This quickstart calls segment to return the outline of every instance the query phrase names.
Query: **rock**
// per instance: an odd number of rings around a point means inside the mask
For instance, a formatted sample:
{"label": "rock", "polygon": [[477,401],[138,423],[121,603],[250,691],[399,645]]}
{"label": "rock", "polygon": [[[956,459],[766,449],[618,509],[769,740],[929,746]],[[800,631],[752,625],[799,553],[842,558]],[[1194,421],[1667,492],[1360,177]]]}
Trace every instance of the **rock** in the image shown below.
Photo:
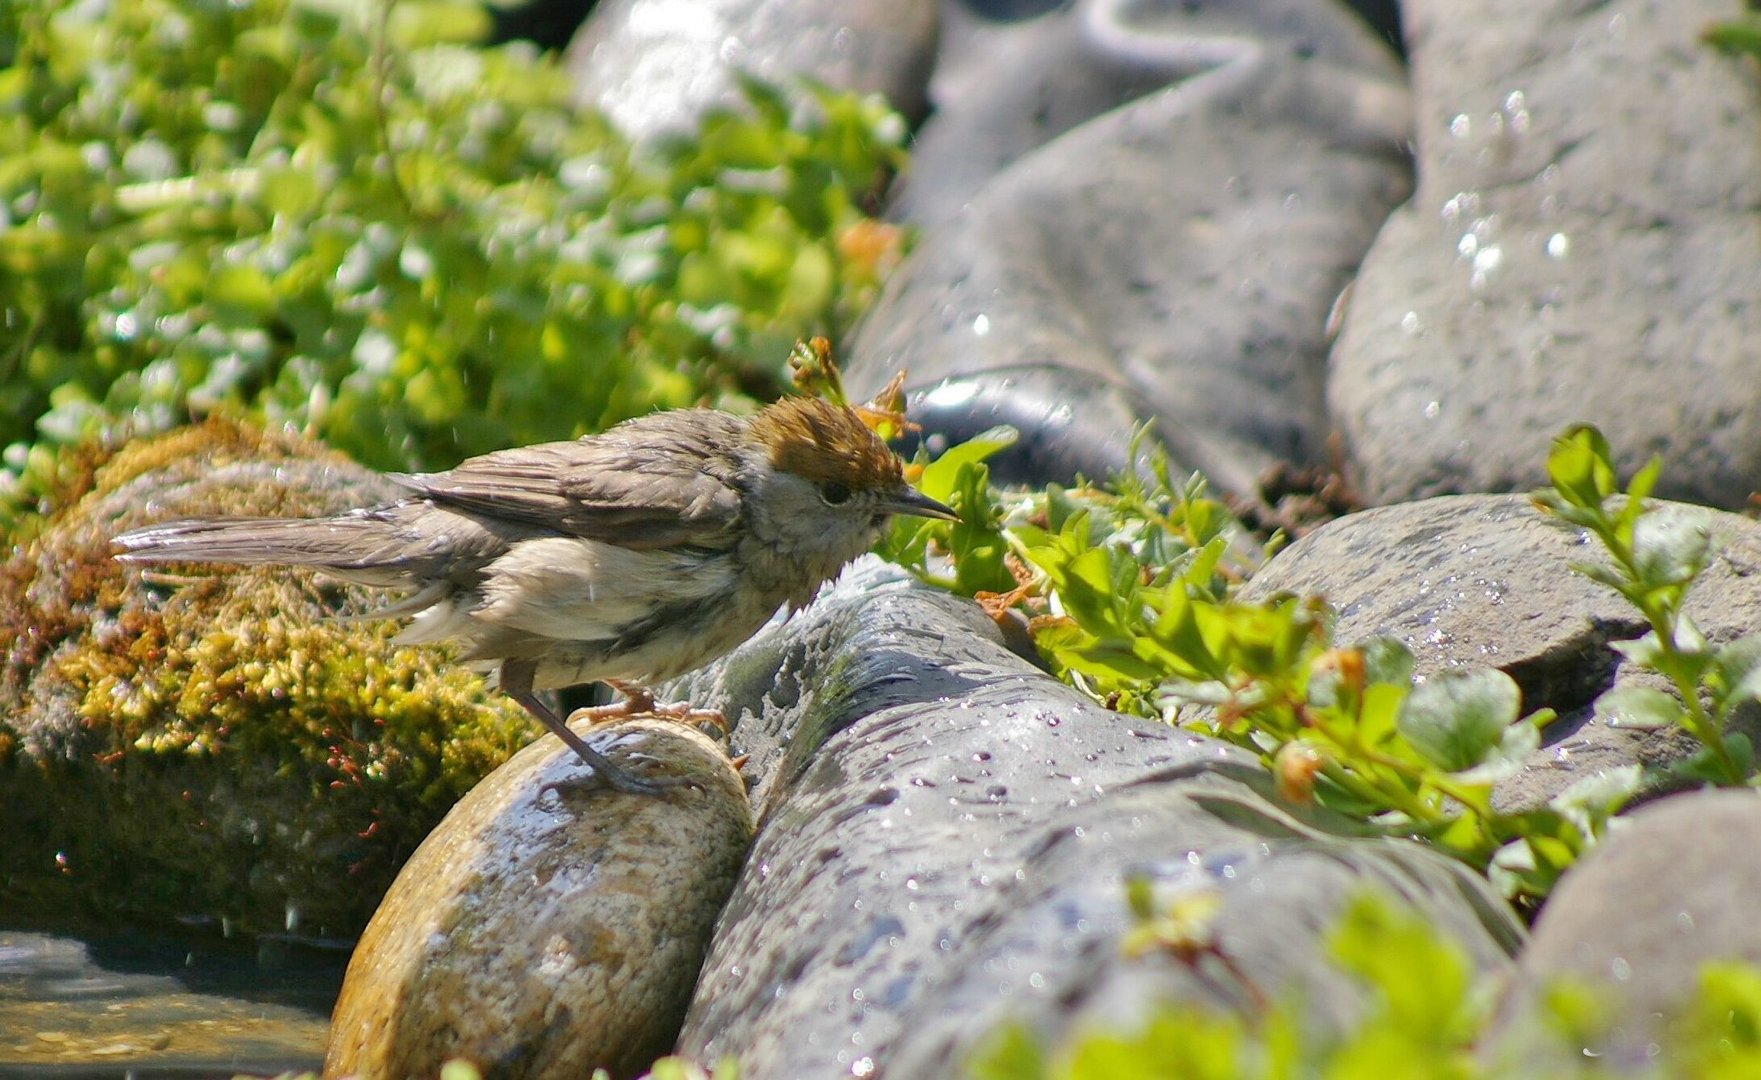
{"label": "rock", "polygon": [[[0,1071],[12,1076],[105,1077],[140,1075],[196,1077],[276,1074],[316,1069],[321,1061],[327,1025],[325,1014],[296,999],[310,983],[272,965],[258,967],[189,940],[156,940],[134,928],[91,932],[97,946],[55,935],[0,929]],[[266,981],[276,985],[276,998],[267,1001],[261,991]],[[311,957],[305,956],[300,974],[310,978]]]}
{"label": "rock", "polygon": [[910,116],[920,115],[937,33],[937,5],[931,0],[801,0],[786,5],[754,0],[607,0],[597,5],[569,46],[566,63],[577,78],[577,100],[603,111],[623,133],[641,143],[689,133],[711,110],[743,107],[739,78],[746,73],[775,84],[805,77],[835,89],[884,95],[894,108]]}
{"label": "rock", "polygon": [[1126,875],[1145,874],[1170,896],[1213,889],[1222,901],[1215,925],[1223,945],[1268,993],[1300,986],[1318,1024],[1340,1023],[1358,1004],[1356,983],[1327,965],[1320,928],[1359,890],[1383,888],[1417,905],[1485,971],[1501,970],[1522,934],[1505,905],[1473,873],[1414,843],[1350,838],[1356,826],[1325,814],[1282,808],[1269,797],[1270,780],[1247,753],[1158,724],[1111,714],[1006,649],[998,629],[975,604],[899,580],[899,570],[871,561],[859,563],[813,605],[675,688],[675,695],[722,708],[759,779],[762,827],[712,945],[678,1048],[700,1062],[735,1056],[745,1077],[948,1075],[993,1025],[1021,1017],[1048,1036],[1087,1016],[1130,1022],[1122,1001],[1147,1002],[1164,993],[1240,1009],[1246,990],[1229,978],[1197,978],[1123,957]]}
{"label": "rock", "polygon": [[[1242,590],[1241,599],[1255,603],[1280,592],[1324,596],[1338,613],[1334,636],[1344,645],[1382,634],[1399,639],[1413,652],[1419,676],[1457,667],[1488,666],[1504,670],[1522,687],[1524,712],[1551,706],[1561,716],[1543,731],[1544,744],[1522,773],[1497,785],[1496,802],[1512,810],[1541,806],[1572,783],[1615,765],[1672,761],[1698,746],[1683,731],[1612,728],[1592,708],[1595,697],[1611,687],[1637,681],[1659,686],[1652,674],[1635,670],[1610,646],[1643,635],[1649,624],[1613,590],[1572,571],[1571,563],[1606,561],[1592,537],[1539,511],[1523,496],[1446,496],[1365,511],[1331,522],[1279,554]],[[1706,527],[1722,549],[1690,593],[1685,611],[1712,641],[1727,641],[1761,628],[1761,526],[1746,518],[1694,506],[1660,502],[1653,513],[1686,517]]]}
{"label": "rock", "polygon": [[670,721],[641,718],[577,729],[602,752],[653,759],[661,775],[689,777],[693,784],[655,796],[568,785],[592,774],[554,738],[528,747],[463,798],[407,863],[356,947],[333,1018],[325,1074],[373,1077],[434,1076],[448,1059],[463,1058],[501,1078],[584,1077],[596,1067],[634,1076],[667,1050],[677,1032],[712,927],[741,863],[754,826],[743,783],[718,745],[694,730]]}
{"label": "rock", "polygon": [[77,481],[41,534],[0,563],[0,813],[14,840],[0,846],[1,909],[14,918],[129,917],[168,926],[204,923],[236,933],[283,932],[346,937],[362,926],[398,867],[451,803],[535,730],[523,713],[436,650],[393,646],[394,623],[338,621],[379,605],[365,590],[323,582],[308,571],[130,568],[111,559],[110,536],[150,521],[208,514],[318,514],[395,497],[390,481],[300,438],[214,422],[126,447]]}
{"label": "rock", "polygon": [[[1524,1062],[1526,1075],[1565,1075],[1587,1055],[1616,1075],[1679,1075],[1665,1051],[1672,1025],[1700,991],[1702,967],[1710,963],[1761,964],[1761,930],[1753,916],[1755,896],[1761,892],[1761,865],[1753,857],[1753,838],[1761,828],[1761,799],[1752,791],[1725,790],[1672,796],[1624,817],[1619,828],[1563,878],[1541,914],[1500,1013],[1489,1056],[1497,1062]],[[1588,1046],[1563,1046],[1539,1027],[1544,992],[1564,981],[1588,987],[1601,1005],[1596,1016],[1607,1030]]]}
{"label": "rock", "polygon": [[1347,10],[1320,5],[1138,5],[1092,0],[1041,20],[995,31],[951,88],[922,135],[900,211],[927,219],[926,233],[865,318],[850,348],[850,383],[860,395],[874,391],[901,367],[910,369],[913,413],[933,435],[953,439],[1002,417],[1024,426],[1019,451],[992,461],[1004,478],[1039,481],[1108,475],[1128,465],[1132,423],[1151,419],[1179,469],[1202,469],[1223,491],[1251,496],[1261,473],[1278,462],[1315,463],[1331,428],[1323,403],[1326,315],[1386,214],[1407,193],[1406,102],[1395,60]]}
{"label": "rock", "polygon": [[1440,0],[1403,4],[1417,105],[1418,190],[1411,201],[1391,216],[1363,263],[1333,356],[1328,396],[1365,498],[1380,504],[1451,492],[1518,490],[1541,483],[1548,442],[1567,421],[1593,421],[1607,433],[1627,473],[1657,452],[1669,463],[1659,494],[1735,508],[1743,505],[1761,472],[1761,393],[1752,374],[1751,343],[1761,331],[1761,222],[1751,210],[1761,199],[1761,147],[1752,73],[1697,39],[1705,25],[1734,14],[1722,0],[1597,4],[1504,0],[1469,10]]}
{"label": "rock", "polygon": [[[891,214],[929,230],[955,217],[991,178],[1028,153],[1088,121],[1144,96],[1232,68],[1248,80],[1265,71],[1243,72],[1262,62],[1275,69],[1285,51],[1391,83],[1399,77],[1392,53],[1353,17],[1300,0],[1269,3],[1191,5],[1126,3],[1115,0],[1084,0],[1031,19],[1009,22],[966,19],[960,37],[940,54],[931,90],[935,111],[913,144],[911,168],[894,191]],[[1220,102],[1195,103],[1200,117]],[[1352,119],[1340,114],[1341,133]]]}

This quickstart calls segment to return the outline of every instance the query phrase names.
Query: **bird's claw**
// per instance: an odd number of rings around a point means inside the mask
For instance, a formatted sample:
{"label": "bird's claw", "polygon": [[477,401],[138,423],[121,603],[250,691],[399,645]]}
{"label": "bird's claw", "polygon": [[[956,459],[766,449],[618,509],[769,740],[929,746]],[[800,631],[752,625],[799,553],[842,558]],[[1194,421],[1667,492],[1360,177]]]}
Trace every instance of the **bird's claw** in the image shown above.
{"label": "bird's claw", "polygon": [[540,795],[550,792],[560,794],[609,790],[630,794],[653,795],[680,788],[696,786],[689,777],[681,776],[644,777],[623,768],[594,766],[585,774],[548,781],[540,786]]}

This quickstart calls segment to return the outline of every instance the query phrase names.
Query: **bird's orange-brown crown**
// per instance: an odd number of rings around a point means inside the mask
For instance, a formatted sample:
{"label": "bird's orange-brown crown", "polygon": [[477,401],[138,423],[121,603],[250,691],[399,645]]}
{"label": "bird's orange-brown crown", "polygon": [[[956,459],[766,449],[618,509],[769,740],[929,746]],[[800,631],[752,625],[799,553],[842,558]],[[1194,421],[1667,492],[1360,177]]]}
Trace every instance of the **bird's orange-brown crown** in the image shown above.
{"label": "bird's orange-brown crown", "polygon": [[772,467],[797,475],[815,484],[840,483],[855,491],[892,487],[903,483],[903,463],[852,410],[812,397],[790,397],[770,405],[752,419],[753,436],[768,450]]}

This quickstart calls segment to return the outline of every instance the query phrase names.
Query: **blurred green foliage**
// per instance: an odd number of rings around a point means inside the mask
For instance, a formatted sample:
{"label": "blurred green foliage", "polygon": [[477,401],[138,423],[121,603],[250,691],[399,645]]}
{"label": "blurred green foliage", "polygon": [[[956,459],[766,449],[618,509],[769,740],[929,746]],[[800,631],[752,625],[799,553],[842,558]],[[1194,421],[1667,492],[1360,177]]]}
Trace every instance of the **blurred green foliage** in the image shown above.
{"label": "blurred green foliage", "polygon": [[475,47],[489,25],[476,6],[425,0],[7,0],[0,10],[0,531],[14,527],[53,486],[59,448],[98,434],[160,430],[215,412],[298,426],[375,468],[439,468],[494,447],[574,436],[654,408],[774,396],[790,343],[809,333],[838,334],[865,302],[900,245],[897,231],[864,217],[861,203],[900,160],[903,125],[879,100],[749,86],[750,110],[707,117],[696,137],[638,153],[602,121],[571,106],[567,73],[528,46]]}
{"label": "blurred green foliage", "polygon": [[[1471,966],[1458,947],[1416,915],[1376,893],[1361,895],[1343,913],[1327,939],[1331,962],[1359,984],[1365,1003],[1356,1023],[1344,1032],[1318,1033],[1305,1025],[1299,1002],[1275,1001],[1255,1016],[1194,1002],[1164,1004],[1136,1031],[1079,1030],[1055,1046],[1021,1025],[996,1029],[963,1071],[974,1080],[1297,1080],[1334,1080],[1539,1078],[1589,1080],[1618,1077],[1701,1080],[1754,1075],[1761,1064],[1761,971],[1744,963],[1712,963],[1703,968],[1697,993],[1664,1025],[1649,1061],[1609,1060],[1587,1049],[1603,1042],[1613,1021],[1603,996],[1584,984],[1561,982],[1542,995],[1536,1015],[1503,1018],[1512,1026],[1497,1045],[1486,1045],[1501,988],[1471,976]],[[1138,962],[1186,963],[1179,955],[1142,957]]]}

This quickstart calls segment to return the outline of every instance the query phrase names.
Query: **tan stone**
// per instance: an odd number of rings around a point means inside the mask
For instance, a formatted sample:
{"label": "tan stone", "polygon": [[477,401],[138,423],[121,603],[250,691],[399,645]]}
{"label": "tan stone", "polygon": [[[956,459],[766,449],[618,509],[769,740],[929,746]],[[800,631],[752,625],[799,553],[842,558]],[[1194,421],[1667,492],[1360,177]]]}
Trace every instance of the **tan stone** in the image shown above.
{"label": "tan stone", "polygon": [[593,726],[575,726],[597,748],[651,776],[687,775],[694,783],[656,795],[623,793],[588,782],[591,772],[556,739],[544,738],[522,751],[465,797],[408,861],[357,945],[334,1015],[324,1073],[374,1078],[433,1077],[445,1061],[463,1057],[502,1078],[583,1077],[600,1065],[620,1074],[639,1072],[672,1046],[720,908],[733,885],[755,825],[743,782],[715,742],[681,723],[642,718]]}

